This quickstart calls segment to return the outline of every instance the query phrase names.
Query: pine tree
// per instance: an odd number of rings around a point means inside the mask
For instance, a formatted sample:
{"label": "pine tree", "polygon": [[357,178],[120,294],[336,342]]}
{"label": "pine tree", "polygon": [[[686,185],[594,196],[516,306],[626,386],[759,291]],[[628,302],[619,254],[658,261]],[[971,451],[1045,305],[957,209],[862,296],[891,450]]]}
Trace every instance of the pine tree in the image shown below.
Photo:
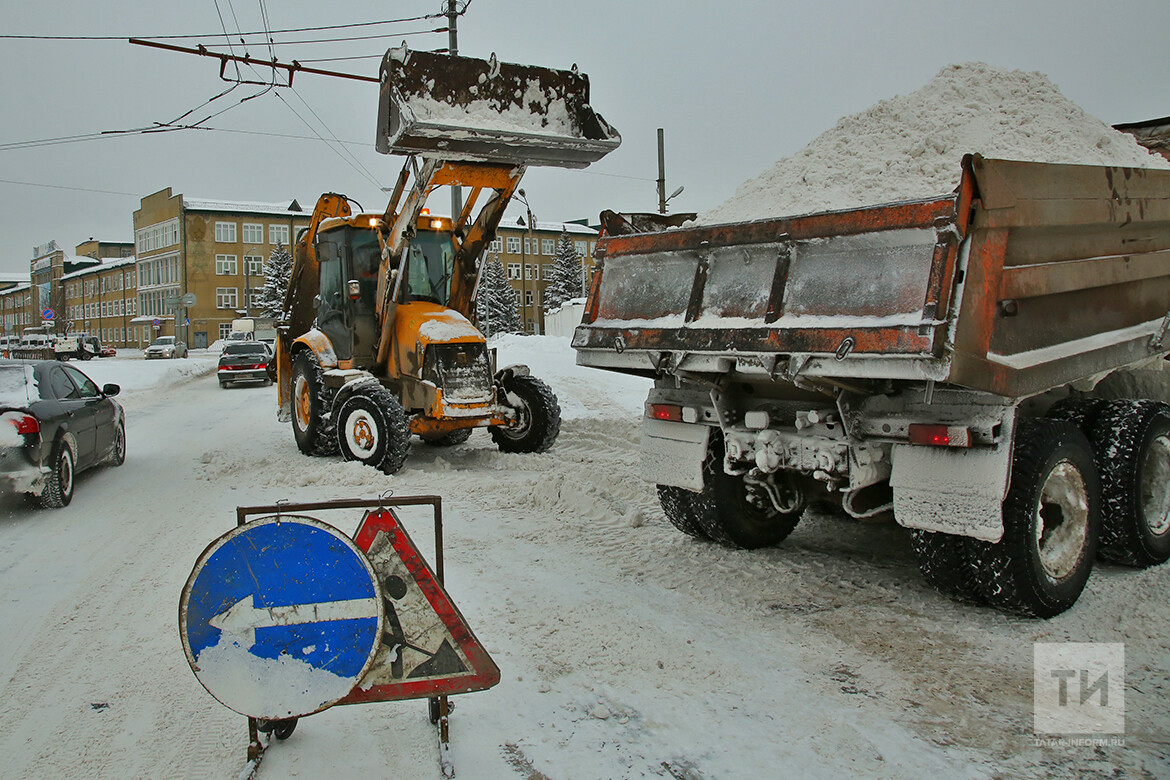
{"label": "pine tree", "polygon": [[514,291],[507,278],[503,264],[496,253],[488,253],[477,296],[476,313],[480,330],[487,336],[502,333],[519,333],[522,329]]}
{"label": "pine tree", "polygon": [[259,302],[263,316],[282,317],[285,296],[290,280],[293,262],[293,256],[283,244],[278,244],[272,252],[264,268],[266,278]]}
{"label": "pine tree", "polygon": [[582,259],[578,256],[575,245],[564,228],[558,242],[556,255],[551,271],[551,277],[543,292],[545,312],[554,310],[566,301],[582,296]]}

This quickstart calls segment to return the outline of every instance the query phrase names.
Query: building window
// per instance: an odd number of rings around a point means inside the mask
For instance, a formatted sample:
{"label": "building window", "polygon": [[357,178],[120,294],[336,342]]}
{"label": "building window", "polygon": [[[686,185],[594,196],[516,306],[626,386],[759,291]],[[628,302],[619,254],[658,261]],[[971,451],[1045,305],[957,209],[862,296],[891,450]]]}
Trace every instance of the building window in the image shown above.
{"label": "building window", "polygon": [[550,263],[548,264],[543,264],[542,269],[542,277],[546,282],[552,278],[552,272],[554,265]]}
{"label": "building window", "polygon": [[507,237],[507,253],[518,254],[520,253],[521,241],[519,237]]}
{"label": "building window", "polygon": [[216,275],[235,275],[237,272],[237,259],[235,255],[216,255]]}
{"label": "building window", "polygon": [[532,280],[534,277],[534,272],[537,272],[538,266],[531,264],[525,264],[524,271],[524,275],[526,280]]}
{"label": "building window", "polygon": [[171,220],[142,228],[136,231],[135,237],[137,250],[139,254],[179,244],[179,220],[176,218]]}
{"label": "building window", "polygon": [[521,302],[521,294],[519,290],[513,290],[515,301],[518,306]]}
{"label": "building window", "polygon": [[543,255],[555,255],[555,241],[552,239],[541,239],[541,251]]}
{"label": "building window", "polygon": [[242,226],[242,242],[249,244],[257,244],[263,242],[264,228],[263,224],[254,224],[244,223]]}
{"label": "building window", "polygon": [[237,288],[216,288],[216,294],[217,308],[224,309],[235,309],[237,305]]}
{"label": "building window", "polygon": [[503,251],[503,242],[500,237],[496,237],[490,244],[490,251],[497,253],[497,254]]}
{"label": "building window", "polygon": [[575,241],[574,245],[576,253],[579,257],[585,256],[587,252],[587,242],[583,241]]}
{"label": "building window", "polygon": [[255,288],[250,288],[248,293],[249,305],[254,308],[262,306],[263,288],[261,287],[257,287]]}
{"label": "building window", "polygon": [[270,224],[268,227],[269,243],[274,245],[281,244],[285,246],[289,246],[289,226],[285,225],[280,225]]}
{"label": "building window", "polygon": [[218,327],[219,329],[219,338],[222,340],[227,339],[231,332],[232,327],[231,323],[220,323]]}
{"label": "building window", "polygon": [[264,259],[262,256],[246,255],[243,258],[244,274],[251,276],[264,276]]}
{"label": "building window", "polygon": [[520,279],[520,263],[507,263],[507,278],[513,280]]}
{"label": "building window", "polygon": [[525,290],[525,306],[533,306],[533,290]]}
{"label": "building window", "polygon": [[523,241],[524,249],[524,254],[533,254],[532,246],[530,242],[530,239],[526,237]]}
{"label": "building window", "polygon": [[215,241],[218,243],[237,243],[237,225],[233,222],[215,222]]}

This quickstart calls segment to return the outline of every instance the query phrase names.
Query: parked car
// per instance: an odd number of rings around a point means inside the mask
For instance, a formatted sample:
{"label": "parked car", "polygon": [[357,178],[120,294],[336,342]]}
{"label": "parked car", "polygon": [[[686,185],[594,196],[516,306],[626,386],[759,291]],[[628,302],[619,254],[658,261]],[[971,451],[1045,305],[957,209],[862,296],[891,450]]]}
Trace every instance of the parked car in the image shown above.
{"label": "parked car", "polygon": [[100,348],[100,357],[116,357],[117,351],[115,347],[107,345],[102,345]]}
{"label": "parked car", "polygon": [[259,381],[267,385],[272,381],[266,368],[274,355],[264,342],[254,341],[234,341],[226,344],[219,359],[217,374],[220,386],[224,388],[233,383]]}
{"label": "parked car", "polygon": [[172,358],[185,358],[189,355],[186,344],[173,336],[159,336],[144,350],[145,359]]}
{"label": "parked car", "polygon": [[124,412],[114,398],[121,390],[117,384],[107,384],[99,389],[91,379],[75,367],[52,360],[32,361],[0,360],[0,490],[37,497],[43,507],[64,507],[72,501],[76,473],[103,464],[118,466],[124,462],[126,450]]}

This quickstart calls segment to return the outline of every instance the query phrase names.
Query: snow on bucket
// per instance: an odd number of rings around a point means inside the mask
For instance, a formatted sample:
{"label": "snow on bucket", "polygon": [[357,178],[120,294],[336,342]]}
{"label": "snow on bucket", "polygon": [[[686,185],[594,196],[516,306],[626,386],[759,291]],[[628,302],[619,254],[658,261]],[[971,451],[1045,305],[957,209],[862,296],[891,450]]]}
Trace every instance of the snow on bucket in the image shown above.
{"label": "snow on bucket", "polygon": [[498,62],[493,54],[489,60],[412,51],[404,46],[388,50],[381,64],[377,151],[388,154],[417,154],[451,160],[498,162],[577,168],[586,167],[619,146],[622,138],[589,104],[589,78],[573,69],[568,71]]}

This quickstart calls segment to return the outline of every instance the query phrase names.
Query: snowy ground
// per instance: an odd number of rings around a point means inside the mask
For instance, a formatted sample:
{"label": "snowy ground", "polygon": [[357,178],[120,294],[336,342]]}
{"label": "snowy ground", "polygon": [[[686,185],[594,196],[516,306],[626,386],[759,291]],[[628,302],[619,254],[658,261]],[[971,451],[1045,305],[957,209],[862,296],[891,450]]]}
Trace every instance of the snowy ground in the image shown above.
{"label": "snowy ground", "polygon": [[[575,367],[567,338],[513,338],[500,343],[502,362],[527,362],[558,391],[566,418],[558,444],[544,455],[501,455],[482,431],[458,449],[416,447],[404,470],[392,477],[337,459],[308,459],[298,453],[287,425],[276,423],[273,388],[218,388],[211,355],[147,363],[133,352],[80,366],[98,381],[122,383],[130,449],[125,466],[82,474],[72,506],[59,511],[29,510],[13,499],[0,504],[0,744],[4,777],[234,777],[245,764],[246,720],[213,701],[187,667],[176,628],[181,587],[203,547],[235,524],[236,505],[436,492],[443,497],[448,591],[502,670],[502,683],[488,691],[453,698],[450,748],[441,754],[423,701],[338,707],[302,720],[293,737],[268,749],[260,778],[352,776],[440,778],[442,760],[464,778],[567,778],[916,777],[1170,776],[1170,565],[1143,572],[1099,566],[1078,606],[1051,621],[1023,620],[946,601],[920,581],[902,529],[809,513],[793,536],[777,549],[746,553],[697,542],[672,529],[636,471],[638,422],[647,383]],[[1032,651],[1034,641],[1125,642],[1127,673],[1125,746],[1083,747],[1032,744]],[[424,553],[431,533],[427,512],[403,514]],[[358,515],[319,516],[352,532]]]}

